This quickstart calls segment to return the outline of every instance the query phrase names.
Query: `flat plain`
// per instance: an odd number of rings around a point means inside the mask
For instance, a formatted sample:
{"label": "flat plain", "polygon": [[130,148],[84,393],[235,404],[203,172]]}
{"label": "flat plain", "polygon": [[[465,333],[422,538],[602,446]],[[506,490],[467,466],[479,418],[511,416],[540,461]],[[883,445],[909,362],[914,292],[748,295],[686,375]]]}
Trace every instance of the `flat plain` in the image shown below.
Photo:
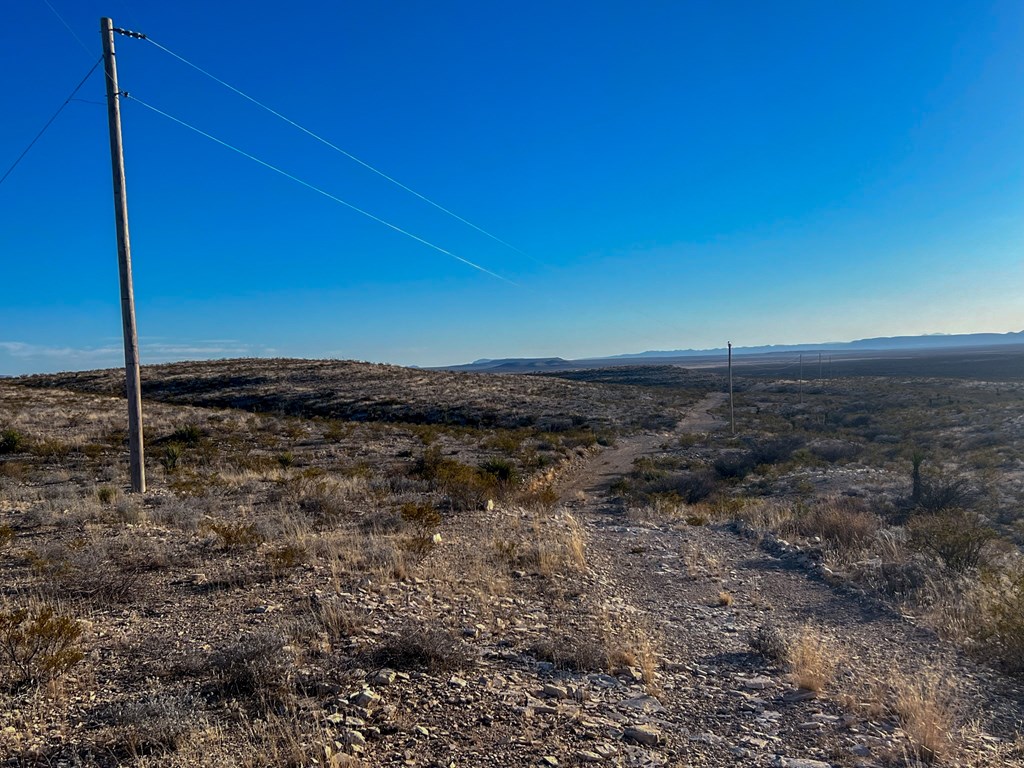
{"label": "flat plain", "polygon": [[109,370],[0,380],[0,751],[10,765],[267,766],[428,765],[791,766],[1023,765],[1024,761],[1024,514],[1024,383],[1004,375],[942,376],[939,368],[871,370],[830,378],[738,369],[734,434],[721,371],[650,364],[527,375],[452,373],[339,361],[235,360],[144,367],[148,493],[128,494],[123,372]]}

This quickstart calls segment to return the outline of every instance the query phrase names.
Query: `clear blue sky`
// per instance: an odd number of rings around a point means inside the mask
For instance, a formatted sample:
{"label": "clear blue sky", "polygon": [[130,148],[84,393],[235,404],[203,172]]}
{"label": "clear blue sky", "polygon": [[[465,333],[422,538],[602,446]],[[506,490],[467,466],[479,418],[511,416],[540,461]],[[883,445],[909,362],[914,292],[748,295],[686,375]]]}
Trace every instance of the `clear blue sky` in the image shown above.
{"label": "clear blue sky", "polygon": [[[1024,3],[573,2],[164,2],[49,0],[90,51],[86,52],[43,0],[24,0],[5,8],[0,172],[6,169],[100,54],[99,17],[148,36],[524,251],[526,258],[446,216],[257,108],[144,41],[116,38],[123,90],[512,281],[506,283],[410,240],[128,101],[123,115],[138,319],[143,361],[249,355],[326,356],[426,365],[508,356],[587,356],[657,349],[830,341],[882,335],[1024,329]],[[105,108],[101,74],[94,76],[0,189],[0,373],[98,367],[123,362]]]}

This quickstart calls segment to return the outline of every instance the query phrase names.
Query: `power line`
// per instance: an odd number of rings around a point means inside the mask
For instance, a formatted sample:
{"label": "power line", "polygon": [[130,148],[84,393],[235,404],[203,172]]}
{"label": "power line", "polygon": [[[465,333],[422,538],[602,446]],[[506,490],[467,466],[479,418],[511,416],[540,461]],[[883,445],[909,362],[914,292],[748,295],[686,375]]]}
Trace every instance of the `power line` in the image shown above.
{"label": "power line", "polygon": [[304,180],[206,132],[143,101],[134,95],[124,94],[127,98],[156,113],[200,135],[316,192],[358,213],[456,260],[495,278],[518,287],[518,284],[488,269],[395,225]]}
{"label": "power line", "polygon": [[100,56],[97,60],[71,93],[17,158],[0,179],[0,185],[4,182],[39,139],[56,119],[67,105],[72,101],[74,96],[95,70],[102,59]]}
{"label": "power line", "polygon": [[538,263],[538,260],[502,239],[415,190],[307,128],[221,79],[152,39],[145,37],[148,42],[190,67],[318,141],[402,189],[457,220],[521,255]]}
{"label": "power line", "polygon": [[48,0],[42,0],[50,10],[61,22],[68,31],[75,39],[87,54],[91,56],[92,52],[68,23]]}

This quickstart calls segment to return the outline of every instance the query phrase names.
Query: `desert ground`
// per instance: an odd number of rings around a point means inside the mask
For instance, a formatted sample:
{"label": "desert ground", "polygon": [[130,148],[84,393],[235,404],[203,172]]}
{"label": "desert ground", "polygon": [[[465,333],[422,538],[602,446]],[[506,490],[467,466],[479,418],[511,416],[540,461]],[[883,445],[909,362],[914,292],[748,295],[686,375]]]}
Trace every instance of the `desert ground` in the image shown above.
{"label": "desert ground", "polygon": [[768,369],[737,375],[733,430],[722,371],[652,364],[522,375],[458,373],[339,361],[230,360],[144,367],[147,494],[129,494],[123,372],[112,370],[0,379],[0,764],[15,766],[785,766],[1024,766],[1024,383],[1007,375],[944,376],[942,365],[798,380]]}

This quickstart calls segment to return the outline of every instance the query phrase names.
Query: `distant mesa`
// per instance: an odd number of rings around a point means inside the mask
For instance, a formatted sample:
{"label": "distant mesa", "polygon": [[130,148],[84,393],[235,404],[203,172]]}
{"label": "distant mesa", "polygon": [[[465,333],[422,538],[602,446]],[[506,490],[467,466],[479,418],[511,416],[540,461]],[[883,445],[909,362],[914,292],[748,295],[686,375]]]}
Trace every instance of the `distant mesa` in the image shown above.
{"label": "distant mesa", "polygon": [[[1003,333],[946,334],[936,333],[912,336],[876,337],[844,342],[750,346],[733,348],[733,356],[771,355],[785,353],[834,353],[838,355],[868,352],[927,352],[948,349],[960,349],[1024,345],[1024,331]],[[519,372],[564,370],[612,365],[660,363],[664,364],[676,361],[708,362],[727,353],[726,347],[707,349],[654,350],[591,358],[567,360],[559,357],[527,358],[480,359],[468,364],[437,367],[442,370],[480,372]]]}

